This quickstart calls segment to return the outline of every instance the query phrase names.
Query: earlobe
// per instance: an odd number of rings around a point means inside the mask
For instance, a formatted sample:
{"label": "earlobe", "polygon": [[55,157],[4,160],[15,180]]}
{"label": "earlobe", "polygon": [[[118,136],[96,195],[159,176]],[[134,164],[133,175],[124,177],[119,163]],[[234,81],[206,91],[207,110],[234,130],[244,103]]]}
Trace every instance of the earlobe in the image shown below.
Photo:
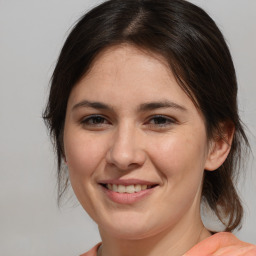
{"label": "earlobe", "polygon": [[216,170],[217,169],[223,164],[227,157],[230,151],[234,134],[235,128],[234,130],[234,125],[229,122],[225,122],[227,123],[222,123],[220,126],[220,132],[218,132],[218,135],[211,139],[207,158],[205,165],[205,170],[212,171]]}
{"label": "earlobe", "polygon": [[63,154],[62,159],[65,165],[68,165],[68,162],[65,154],[64,156]]}

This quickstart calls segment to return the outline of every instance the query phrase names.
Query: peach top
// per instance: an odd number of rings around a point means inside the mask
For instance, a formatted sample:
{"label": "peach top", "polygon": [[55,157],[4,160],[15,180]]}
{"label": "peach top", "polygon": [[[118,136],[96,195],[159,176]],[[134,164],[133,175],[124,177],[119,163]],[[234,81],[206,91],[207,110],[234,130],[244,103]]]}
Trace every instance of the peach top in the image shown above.
{"label": "peach top", "polygon": [[[182,256],[201,256],[210,255],[215,252],[225,247],[232,246],[236,247],[237,245],[240,249],[240,247],[244,247],[249,248],[245,251],[249,253],[245,255],[251,255],[256,256],[256,246],[241,241],[237,238],[231,233],[225,232],[221,232],[216,234],[215,234],[210,237],[207,238],[197,244]],[[101,243],[99,243],[95,246],[89,251],[79,256],[97,256],[97,251]]]}

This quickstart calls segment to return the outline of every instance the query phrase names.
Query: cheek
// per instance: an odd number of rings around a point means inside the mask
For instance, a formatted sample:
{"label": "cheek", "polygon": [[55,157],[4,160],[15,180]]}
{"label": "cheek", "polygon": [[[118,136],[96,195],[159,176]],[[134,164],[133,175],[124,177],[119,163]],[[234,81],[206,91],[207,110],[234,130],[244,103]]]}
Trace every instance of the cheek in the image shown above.
{"label": "cheek", "polygon": [[[174,138],[170,140],[166,140],[160,144],[156,145],[155,149],[152,153],[155,157],[151,159],[162,177],[163,183],[169,184],[165,187],[166,191],[164,201],[168,201],[168,209],[175,212],[178,216],[182,215],[193,204],[197,205],[200,201],[201,193],[201,183],[203,178],[204,168],[205,154],[203,153],[205,149],[203,141],[199,141],[190,137],[183,136],[179,138]],[[163,205],[163,209],[167,206]]]}
{"label": "cheek", "polygon": [[74,192],[76,196],[80,203],[91,217],[94,218],[95,216],[95,203],[97,200],[96,195],[92,192],[95,186],[94,179],[97,170],[100,169],[101,164],[104,157],[104,148],[100,146],[101,144],[99,141],[91,136],[86,136],[82,133],[78,133],[72,132],[72,134],[66,133],[64,139],[65,153],[66,155],[70,181]]}
{"label": "cheek", "polygon": [[180,180],[188,180],[194,177],[198,174],[201,176],[204,169],[204,165],[206,158],[206,140],[197,136],[186,136],[182,133],[179,137],[177,133],[176,135],[171,136],[171,138],[164,138],[160,141],[156,141],[155,147],[151,149],[151,158],[154,163],[161,172],[166,178],[171,178],[175,181]]}
{"label": "cheek", "polygon": [[68,136],[68,133],[64,141],[65,148],[65,152],[71,178],[78,177],[82,182],[82,176],[86,177],[91,176],[103,158],[104,156],[104,149],[101,145],[98,140],[92,137],[88,136],[84,136],[72,134],[72,136]]}

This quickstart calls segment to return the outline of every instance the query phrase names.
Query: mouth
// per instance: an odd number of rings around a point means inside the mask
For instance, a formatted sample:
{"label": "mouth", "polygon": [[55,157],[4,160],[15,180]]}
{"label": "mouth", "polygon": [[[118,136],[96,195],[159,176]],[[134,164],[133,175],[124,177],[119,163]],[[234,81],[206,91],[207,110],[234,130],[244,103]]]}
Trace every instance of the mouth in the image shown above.
{"label": "mouth", "polygon": [[107,197],[108,198],[112,201],[119,204],[129,204],[129,205],[133,204],[142,200],[146,200],[146,198],[150,197],[150,195],[156,191],[156,186],[157,188],[160,184],[148,181],[137,179],[111,179],[109,180],[102,180],[98,183],[102,188],[102,190]]}
{"label": "mouth", "polygon": [[129,194],[138,193],[142,191],[153,189],[155,187],[159,185],[157,184],[150,185],[142,184],[134,184],[126,185],[118,184],[104,183],[100,183],[100,185],[104,187],[106,189],[110,191],[111,191],[122,194],[126,193]]}

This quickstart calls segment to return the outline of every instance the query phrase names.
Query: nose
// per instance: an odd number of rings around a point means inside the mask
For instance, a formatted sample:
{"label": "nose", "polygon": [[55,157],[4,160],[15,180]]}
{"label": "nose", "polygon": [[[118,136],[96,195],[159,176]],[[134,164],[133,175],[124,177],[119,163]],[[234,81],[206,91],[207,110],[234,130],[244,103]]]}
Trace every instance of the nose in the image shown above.
{"label": "nose", "polygon": [[143,148],[143,144],[141,140],[140,141],[139,131],[136,131],[136,128],[128,125],[124,125],[118,128],[115,133],[111,142],[111,145],[107,153],[106,158],[107,163],[115,166],[118,170],[123,171],[127,171],[138,168],[143,165],[146,159],[146,154]]}

